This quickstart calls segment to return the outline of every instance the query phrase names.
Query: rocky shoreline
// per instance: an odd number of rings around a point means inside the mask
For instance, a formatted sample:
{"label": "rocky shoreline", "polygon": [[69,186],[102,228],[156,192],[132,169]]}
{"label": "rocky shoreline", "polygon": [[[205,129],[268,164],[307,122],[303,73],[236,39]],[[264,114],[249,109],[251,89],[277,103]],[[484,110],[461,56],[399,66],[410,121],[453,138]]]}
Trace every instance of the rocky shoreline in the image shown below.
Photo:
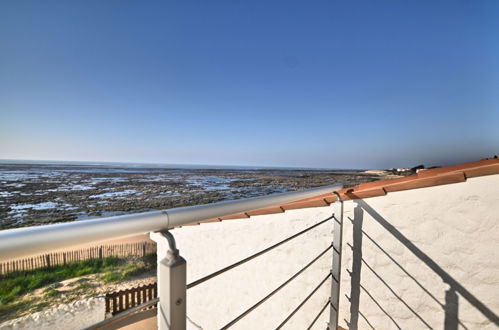
{"label": "rocky shoreline", "polygon": [[0,164],[0,229],[87,219],[93,217],[108,216],[208,203],[224,200],[251,197],[340,183],[347,187],[376,180],[399,177],[387,171],[324,170],[254,169],[206,169],[127,167],[25,164]]}

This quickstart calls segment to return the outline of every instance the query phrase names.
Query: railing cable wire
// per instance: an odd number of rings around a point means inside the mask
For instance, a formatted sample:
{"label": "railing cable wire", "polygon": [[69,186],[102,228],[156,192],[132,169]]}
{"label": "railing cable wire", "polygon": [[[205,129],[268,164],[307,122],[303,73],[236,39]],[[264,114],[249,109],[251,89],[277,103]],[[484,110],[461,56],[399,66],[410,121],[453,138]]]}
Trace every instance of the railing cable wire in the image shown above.
{"label": "railing cable wire", "polygon": [[283,283],[269,294],[256,303],[241,314],[233,320],[220,329],[228,329],[244,317],[263,303],[288,284],[314,263],[321,257],[329,250],[331,249],[332,245],[330,245],[316,257],[290,278]]}
{"label": "railing cable wire", "polygon": [[310,330],[318,319],[322,314],[328,305],[329,306],[331,304],[329,298],[328,301],[326,303],[319,312],[313,320],[307,329],[308,330]]}
{"label": "railing cable wire", "polygon": [[299,236],[332,219],[334,217],[331,216],[289,237],[267,248],[248,257],[215,272],[197,280],[187,285],[187,290],[194,287],[229,270],[241,265],[259,256],[264,254],[277,247]]}
{"label": "railing cable wire", "polygon": [[276,329],[281,329],[292,317],[313,295],[326,281],[326,280],[332,276],[331,271],[314,289],[286,318]]}

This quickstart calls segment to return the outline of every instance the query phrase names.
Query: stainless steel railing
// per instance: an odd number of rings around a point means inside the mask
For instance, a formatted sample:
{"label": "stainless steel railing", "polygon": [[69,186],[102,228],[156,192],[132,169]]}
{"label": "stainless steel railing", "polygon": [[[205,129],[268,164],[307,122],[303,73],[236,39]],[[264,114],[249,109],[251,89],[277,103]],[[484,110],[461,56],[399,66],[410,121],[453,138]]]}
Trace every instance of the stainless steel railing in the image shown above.
{"label": "stainless steel railing", "polygon": [[[283,327],[307,301],[327,280],[331,278],[331,297],[315,318],[309,328],[313,325],[329,304],[330,308],[329,329],[335,329],[338,321],[339,280],[341,257],[341,238],[343,211],[341,197],[335,192],[343,187],[340,185],[331,185],[302,191],[224,202],[128,215],[73,222],[0,231],[0,261],[43,253],[56,249],[114,238],[149,232],[161,232],[166,245],[170,247],[165,255],[158,255],[158,324],[160,329],[186,329],[186,290],[245,263],[305,233],[330,220],[334,220],[334,238],[332,243],[282,284],[223,327],[223,329],[230,328],[284,287],[329,251],[333,251],[332,269],[331,270],[314,289],[282,322],[279,327]],[[199,221],[236,214],[301,200],[328,193],[334,193],[338,195],[339,213],[323,220],[308,228],[242,260],[186,285],[186,261],[180,256],[172,234],[167,230],[180,226]]]}
{"label": "stainless steel railing", "polygon": [[[278,328],[283,327],[304,305],[327,280],[331,278],[331,294],[328,300],[329,310],[329,318],[328,329],[336,329],[338,324],[339,296],[340,280],[343,221],[343,202],[339,195],[333,215],[269,247],[219,270],[205,276],[189,284],[186,283],[186,261],[180,255],[173,236],[170,232],[162,232],[163,245],[169,246],[169,250],[158,255],[158,292],[161,298],[158,305],[158,325],[160,330],[186,330],[186,306],[187,290],[246,263],[303,234],[329,221],[334,219],[333,241],[319,254],[276,288],[247,308],[220,329],[229,329],[248,315],[285,287],[332,249],[332,269],[325,275],[321,273],[320,278],[325,277],[281,323]],[[323,307],[309,326],[310,329],[327,307]]]}
{"label": "stainless steel railing", "polygon": [[342,185],[330,185],[306,190],[253,198],[186,207],[127,215],[40,226],[0,231],[0,261],[40,254],[53,250],[83,244],[154,231],[161,231],[203,220],[235,214],[295,201],[335,191],[341,189]]}

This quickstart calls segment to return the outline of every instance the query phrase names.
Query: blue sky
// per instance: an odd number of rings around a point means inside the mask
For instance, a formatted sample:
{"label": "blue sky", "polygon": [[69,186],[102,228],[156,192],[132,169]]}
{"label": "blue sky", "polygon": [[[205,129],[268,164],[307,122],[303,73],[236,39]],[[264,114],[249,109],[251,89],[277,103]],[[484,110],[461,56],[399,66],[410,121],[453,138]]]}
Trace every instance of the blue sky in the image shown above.
{"label": "blue sky", "polygon": [[443,165],[479,159],[499,153],[499,0],[367,1],[6,1],[0,3],[0,159],[29,159],[322,167],[343,168],[380,168],[425,165]]}

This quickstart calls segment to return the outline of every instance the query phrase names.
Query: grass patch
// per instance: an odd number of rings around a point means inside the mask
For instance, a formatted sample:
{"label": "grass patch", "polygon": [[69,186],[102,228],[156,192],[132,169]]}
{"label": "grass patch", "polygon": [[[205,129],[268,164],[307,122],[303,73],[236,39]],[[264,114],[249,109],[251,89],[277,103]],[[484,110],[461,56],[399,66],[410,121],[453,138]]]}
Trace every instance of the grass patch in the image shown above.
{"label": "grass patch", "polygon": [[25,311],[31,307],[32,301],[26,300],[25,300],[17,302],[6,305],[0,304],[0,322],[5,320],[8,316],[13,314],[14,313]]}
{"label": "grass patch", "polygon": [[50,306],[50,302],[46,301],[45,302],[37,303],[36,303],[31,306],[30,307],[30,313],[32,313],[44,310],[46,307]]}
{"label": "grass patch", "polygon": [[89,283],[85,281],[78,281],[78,283],[75,290],[86,291],[93,288],[93,286]]}
{"label": "grass patch", "polygon": [[120,280],[120,274],[117,272],[108,272],[106,273],[100,277],[100,279],[107,283],[116,282]]}
{"label": "grass patch", "polygon": [[58,295],[59,295],[59,291],[54,289],[47,289],[45,290],[44,291],[44,297],[47,298],[52,298]]}
{"label": "grass patch", "polygon": [[114,271],[107,272],[100,277],[100,279],[107,283],[123,281],[128,279],[134,276],[153,270],[155,267],[155,263],[151,263],[150,261],[146,260],[147,262],[141,261],[135,263],[131,263],[124,265],[118,269],[112,270]]}
{"label": "grass patch", "polygon": [[[0,276],[0,322],[30,313],[43,310],[62,299],[66,302],[78,299],[84,295],[93,293],[96,285],[84,277],[75,281],[73,290],[60,291],[56,289],[62,286],[60,281],[92,274],[99,274],[97,278],[105,282],[119,282],[155,269],[156,265],[156,253],[139,258],[124,258],[110,257],[103,259],[95,259],[27,271],[14,272]],[[40,297],[22,296],[38,288],[44,288]]]}
{"label": "grass patch", "polygon": [[[113,257],[109,257],[104,259],[96,259],[61,265],[29,271],[9,273],[0,277],[0,304],[7,304],[24,294],[35,289],[67,279],[100,272],[115,268],[120,263],[120,259]],[[57,291],[54,286],[52,290]]]}

